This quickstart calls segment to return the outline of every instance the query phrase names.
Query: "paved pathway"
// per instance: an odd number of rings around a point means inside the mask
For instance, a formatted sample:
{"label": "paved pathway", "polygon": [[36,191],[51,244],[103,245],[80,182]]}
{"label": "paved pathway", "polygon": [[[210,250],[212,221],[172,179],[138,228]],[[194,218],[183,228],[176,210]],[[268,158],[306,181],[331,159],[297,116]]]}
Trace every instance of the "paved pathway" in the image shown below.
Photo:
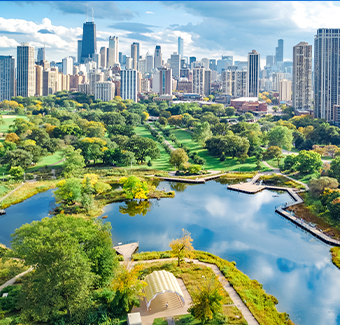
{"label": "paved pathway", "polygon": [[23,186],[25,183],[23,183],[21,184],[6,195],[2,198],[1,197],[0,202],[4,200],[8,197],[14,192]]}
{"label": "paved pathway", "polygon": [[0,286],[0,292],[6,287],[14,284],[16,280],[17,279],[32,271],[33,269],[32,267],[27,270],[17,275],[11,279],[7,281],[7,282]]}
{"label": "paved pathway", "polygon": [[[187,259],[186,257],[185,261],[188,262],[194,262],[192,263],[203,265],[212,269],[212,270],[224,288],[228,293],[235,306],[240,310],[244,318],[245,318],[249,325],[259,325],[259,324],[248,308],[242,300],[234,288],[230,284],[216,265],[199,261],[194,259]],[[174,260],[178,260],[175,258],[168,258],[164,259],[159,259],[151,260],[137,261],[131,262],[130,267],[138,263],[143,263],[164,262]]]}

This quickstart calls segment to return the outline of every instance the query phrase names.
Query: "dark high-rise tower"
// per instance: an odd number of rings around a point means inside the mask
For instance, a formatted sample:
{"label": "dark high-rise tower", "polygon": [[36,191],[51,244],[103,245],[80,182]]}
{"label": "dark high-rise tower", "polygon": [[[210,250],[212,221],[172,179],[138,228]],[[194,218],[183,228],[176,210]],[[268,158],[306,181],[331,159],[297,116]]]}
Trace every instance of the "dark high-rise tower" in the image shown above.
{"label": "dark high-rise tower", "polygon": [[88,58],[92,58],[93,54],[95,54],[97,50],[96,37],[96,26],[94,22],[93,21],[91,22],[87,22],[83,24],[83,35],[82,44],[81,59],[81,63],[82,63]]}
{"label": "dark high-rise tower", "polygon": [[253,52],[248,53],[248,68],[247,89],[247,97],[258,97],[259,89],[259,82],[260,60],[260,55],[254,50],[251,51]]}
{"label": "dark high-rise tower", "polygon": [[283,41],[284,43],[283,39],[279,39],[278,42],[278,47],[276,47],[276,54],[275,58],[276,60],[276,65],[279,62],[283,62]]}

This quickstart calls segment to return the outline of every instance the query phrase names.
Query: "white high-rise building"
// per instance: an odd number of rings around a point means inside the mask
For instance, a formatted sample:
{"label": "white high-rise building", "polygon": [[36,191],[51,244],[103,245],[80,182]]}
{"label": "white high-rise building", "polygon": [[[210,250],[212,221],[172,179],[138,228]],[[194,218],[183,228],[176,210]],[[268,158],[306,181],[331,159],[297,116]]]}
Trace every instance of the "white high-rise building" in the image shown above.
{"label": "white high-rise building", "polygon": [[35,48],[30,46],[29,43],[23,43],[17,47],[17,87],[16,96],[20,96],[24,97],[35,96],[35,73],[34,69],[35,65]]}
{"label": "white high-rise building", "polygon": [[310,45],[306,42],[301,42],[293,47],[293,76],[292,91],[293,95],[292,100],[294,109],[298,111],[301,110],[311,110],[312,104],[312,45]]}
{"label": "white high-rise building", "polygon": [[89,76],[89,80],[90,88],[89,90],[91,95],[95,95],[95,84],[98,82],[103,82],[104,80],[104,73],[99,70],[95,69],[91,71],[90,70]]}
{"label": "white high-rise building", "polygon": [[146,59],[146,70],[147,72],[151,72],[154,68],[154,59],[152,55],[148,53],[147,52]]}
{"label": "white high-rise building", "polygon": [[101,61],[100,59],[101,65],[102,68],[106,68],[107,67],[108,59],[108,55],[109,49],[105,47],[101,47],[100,51]]}
{"label": "white high-rise building", "polygon": [[113,82],[109,81],[103,81],[101,82],[96,82],[95,85],[95,98],[96,100],[99,99],[105,102],[107,102],[114,99],[115,91],[115,85]]}
{"label": "white high-rise building", "polygon": [[133,59],[129,57],[126,57],[126,62],[125,67],[126,65],[126,70],[133,69]]}
{"label": "white high-rise building", "polygon": [[137,66],[138,70],[142,75],[146,73],[147,71],[147,64],[146,59],[140,59],[138,62]]}
{"label": "white high-rise building", "polygon": [[227,70],[222,72],[222,90],[223,94],[227,94],[230,95],[235,98],[241,97],[245,97],[246,95],[247,75],[247,71],[243,70],[238,70],[238,66],[230,66]]}
{"label": "white high-rise building", "polygon": [[63,59],[62,60],[62,71],[64,75],[72,75],[73,73],[73,58],[71,57],[67,57]]}
{"label": "white high-rise building", "polygon": [[153,77],[152,90],[160,95],[166,95],[164,94],[171,95],[172,93],[172,88],[173,90],[172,83],[172,70],[170,69],[163,68],[159,70],[154,73]]}
{"label": "white high-rise building", "polygon": [[115,65],[113,64],[119,63],[119,41],[118,37],[115,36],[111,37],[110,35],[109,39],[108,58],[107,57],[108,63],[108,67],[112,67]]}
{"label": "white high-rise building", "polygon": [[138,71],[136,70],[131,69],[129,70],[121,70],[121,96],[123,100],[127,99],[131,99],[136,102],[137,102],[137,96],[138,84],[137,86],[138,80]]}
{"label": "white high-rise building", "polygon": [[172,73],[174,78],[179,78],[180,76],[181,57],[180,55],[175,52],[172,55],[171,53],[170,62],[170,68],[172,69]]}
{"label": "white high-rise building", "polygon": [[193,77],[193,93],[198,93],[196,94],[204,95],[205,87],[204,83],[205,79],[205,69],[201,67],[195,67],[197,68],[193,68],[193,73],[192,71]]}
{"label": "white high-rise building", "polygon": [[202,61],[203,66],[205,69],[209,69],[209,59],[207,58],[202,58],[201,63]]}
{"label": "white high-rise building", "polygon": [[291,85],[292,83],[286,79],[284,79],[280,81],[279,86],[279,98],[280,102],[285,101],[283,102],[290,101],[291,101]]}
{"label": "white high-rise building", "polygon": [[137,70],[138,65],[137,63],[139,60],[139,43],[134,42],[134,43],[131,44],[131,57],[133,60],[133,69],[136,70]]}
{"label": "white high-rise building", "polygon": [[161,46],[157,45],[155,48],[154,59],[154,68],[158,68],[162,67],[162,57]]}
{"label": "white high-rise building", "polygon": [[260,60],[260,55],[254,50],[251,51],[253,52],[248,53],[248,70],[247,83],[247,87],[246,96],[249,97],[258,97],[259,91],[259,82]]}
{"label": "white high-rise building", "polygon": [[333,121],[333,107],[340,104],[340,72],[339,68],[340,56],[339,46],[340,42],[340,29],[328,29],[322,28],[317,30],[317,34],[314,40],[314,118],[323,118],[329,121]]}
{"label": "white high-rise building", "polygon": [[15,59],[11,56],[0,56],[0,102],[4,100],[11,100],[11,97],[15,96]]}

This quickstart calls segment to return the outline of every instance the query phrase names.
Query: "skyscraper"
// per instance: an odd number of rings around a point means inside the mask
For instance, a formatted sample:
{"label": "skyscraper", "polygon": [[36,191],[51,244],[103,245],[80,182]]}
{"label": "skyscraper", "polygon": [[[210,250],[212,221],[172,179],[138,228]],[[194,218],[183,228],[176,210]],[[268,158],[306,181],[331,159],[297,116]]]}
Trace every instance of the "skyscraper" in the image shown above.
{"label": "skyscraper", "polygon": [[312,105],[312,45],[310,45],[306,42],[301,42],[293,47],[293,77],[292,90],[293,96],[292,100],[293,102],[293,106],[296,111],[301,110],[310,110]]}
{"label": "skyscraper", "polygon": [[11,100],[11,97],[15,96],[15,59],[11,56],[0,56],[0,101],[7,100]]}
{"label": "skyscraper", "polygon": [[314,39],[314,117],[319,118],[324,118],[328,121],[333,120],[333,105],[340,105],[340,75],[339,71],[340,53],[339,49],[340,43],[340,29],[328,29],[322,28],[317,30],[317,34]]}
{"label": "skyscraper", "polygon": [[272,67],[274,64],[274,56],[272,55],[267,55],[266,58],[266,66],[268,67]]}
{"label": "skyscraper", "polygon": [[259,53],[256,52],[256,50],[252,50],[252,52],[248,53],[248,66],[247,87],[247,91],[246,93],[247,97],[258,97],[259,89],[259,81],[260,61],[260,57]]}
{"label": "skyscraper", "polygon": [[154,59],[152,55],[148,53],[146,55],[146,70],[147,72],[151,72],[154,67]]}
{"label": "skyscraper", "polygon": [[178,78],[179,78],[180,74],[180,70],[181,56],[175,52],[172,55],[171,53],[170,62],[170,66],[172,70],[172,73],[173,77]]}
{"label": "skyscraper", "polygon": [[178,38],[178,54],[182,56],[180,57],[183,57],[183,45],[184,43],[183,38],[179,37]]}
{"label": "skyscraper", "polygon": [[93,21],[91,22],[87,22],[83,24],[83,33],[82,44],[81,59],[81,63],[82,63],[88,58],[92,58],[92,55],[96,53],[97,49],[96,36],[96,26],[94,22]]}
{"label": "skyscraper", "polygon": [[82,40],[78,40],[77,43],[77,62],[79,63],[81,62],[82,46]]}
{"label": "skyscraper", "polygon": [[172,70],[170,69],[162,68],[154,74],[153,81],[152,90],[160,95],[162,95],[166,94],[171,95],[172,93]]}
{"label": "skyscraper", "polygon": [[30,46],[29,43],[23,43],[17,47],[17,88],[16,95],[24,97],[34,96],[35,92],[35,74],[34,70],[35,62],[35,48]]}
{"label": "skyscraper", "polygon": [[277,63],[283,62],[283,47],[284,43],[283,39],[279,39],[278,42],[278,47],[276,47],[276,53],[275,60],[277,66],[279,64]]}
{"label": "skyscraper", "polygon": [[137,64],[139,56],[138,50],[138,46],[139,44],[134,42],[134,43],[131,44],[131,57],[133,60],[133,69],[136,70],[137,70]]}
{"label": "skyscraper", "polygon": [[131,99],[137,102],[137,89],[138,75],[138,71],[136,70],[121,70],[121,96],[123,100],[127,99]]}
{"label": "skyscraper", "polygon": [[108,56],[107,61],[108,59],[108,65],[109,67],[113,67],[115,63],[116,64],[119,63],[119,41],[118,37],[115,36],[111,37],[110,35],[109,39],[109,43]]}
{"label": "skyscraper", "polygon": [[45,61],[45,48],[38,48],[37,59],[38,62]]}
{"label": "skyscraper", "polygon": [[62,60],[62,71],[64,75],[72,75],[73,73],[73,59],[71,57],[67,57],[63,59]]}
{"label": "skyscraper", "polygon": [[155,48],[154,59],[154,68],[160,68],[162,65],[162,57],[161,46],[157,45]]}
{"label": "skyscraper", "polygon": [[108,60],[107,56],[108,50],[109,49],[105,47],[101,47],[100,51],[101,61],[101,66],[102,68],[106,68],[107,66]]}

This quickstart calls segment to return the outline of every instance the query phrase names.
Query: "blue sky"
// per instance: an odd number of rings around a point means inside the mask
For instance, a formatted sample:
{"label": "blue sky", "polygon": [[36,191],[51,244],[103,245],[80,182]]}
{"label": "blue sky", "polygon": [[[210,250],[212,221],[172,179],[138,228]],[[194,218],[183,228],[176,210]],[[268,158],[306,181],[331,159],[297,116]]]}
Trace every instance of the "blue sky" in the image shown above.
{"label": "blue sky", "polygon": [[274,54],[278,38],[284,38],[284,58],[290,61],[292,57],[292,47],[301,41],[306,41],[312,45],[317,28],[340,28],[340,2],[280,1],[162,1],[87,1],[0,1],[0,55],[16,55],[16,46],[22,42],[29,42],[36,47],[46,46],[46,59],[58,61],[69,55],[76,55],[76,40],[81,38],[82,26],[86,19],[86,3],[88,10],[88,20],[92,19],[92,7],[97,28],[98,47],[107,46],[109,36],[119,36],[119,50],[130,56],[130,44],[135,41],[141,42],[141,54],[145,55],[148,50],[152,54],[156,45],[162,45],[163,58],[168,58],[172,52],[177,51],[177,36],[184,37],[184,56],[195,56],[199,59],[206,57],[219,59],[222,55],[234,55],[235,60],[245,60],[248,52],[254,49],[260,53],[262,65],[267,55]]}

